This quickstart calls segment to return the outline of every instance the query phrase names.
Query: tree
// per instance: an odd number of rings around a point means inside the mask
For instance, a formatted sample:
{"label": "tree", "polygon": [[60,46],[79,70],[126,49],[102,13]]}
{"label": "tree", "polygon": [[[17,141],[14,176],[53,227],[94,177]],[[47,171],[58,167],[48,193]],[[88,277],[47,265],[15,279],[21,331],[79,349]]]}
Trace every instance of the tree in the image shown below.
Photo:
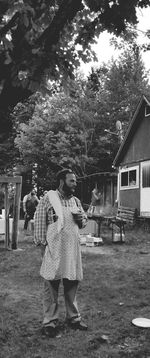
{"label": "tree", "polygon": [[[87,81],[77,79],[69,82],[68,89],[68,93],[62,90],[56,93],[52,96],[41,97],[38,102],[31,118],[23,119],[23,124],[19,112],[15,119],[15,123],[20,122],[18,130],[18,134],[15,141],[21,156],[24,163],[29,163],[32,168],[35,162],[37,164],[38,178],[40,186],[48,187],[55,175],[56,171],[64,166],[71,166],[79,176],[101,171],[111,171],[112,162],[120,144],[117,138],[116,126],[116,121],[120,120],[123,125],[124,133],[141,95],[149,93],[149,86],[143,62],[138,48],[129,46],[121,55],[117,62],[111,61],[108,66],[104,65],[95,71],[93,69]],[[116,133],[116,135],[106,134],[105,129]]]}
{"label": "tree", "polygon": [[[145,69],[141,56],[141,51],[134,41],[125,46],[123,51],[116,61],[112,60],[107,67],[105,65],[94,71],[93,69],[88,79],[89,85],[95,91],[103,109],[101,113],[101,117],[103,114],[103,123],[105,123],[105,129],[115,134],[103,134],[101,140],[103,139],[105,155],[106,155],[106,140],[109,145],[109,150],[107,147],[108,155],[110,151],[110,155],[105,157],[106,162],[108,156],[112,163],[112,161],[120,143],[117,139],[116,123],[118,120],[122,122],[123,135],[125,134],[129,122],[134,112],[142,94],[145,94],[149,99],[150,93],[150,86],[148,80],[148,74]],[[99,151],[97,147],[97,153],[101,152],[100,143],[99,141]]]}
{"label": "tree", "polygon": [[145,70],[140,51],[137,46],[132,48],[130,47],[122,54],[117,62],[113,62],[111,68],[109,72],[109,77],[106,81],[105,86],[106,92],[108,96],[109,109],[110,113],[110,130],[114,130],[115,126],[116,120],[120,120],[122,122],[124,129],[125,133],[129,122],[129,121],[133,115],[138,102],[142,94],[149,96],[150,86],[148,80],[148,76]]}
{"label": "tree", "polygon": [[12,113],[8,113],[8,117],[7,118],[3,117],[1,117],[1,122],[2,126],[5,130],[0,132],[0,174],[6,173],[10,173],[16,165],[20,164],[20,157],[19,153],[17,149],[14,145],[14,140],[16,136],[16,131],[18,127],[19,123],[28,123],[29,120],[32,116],[34,111],[35,105],[38,101],[39,100],[41,95],[37,92],[30,97],[25,101],[23,103],[19,102],[15,107]]}
{"label": "tree", "polygon": [[125,30],[127,23],[135,24],[137,22],[136,11],[136,7],[145,7],[149,5],[149,0],[136,0],[132,1],[112,0],[50,0],[0,0],[0,125],[1,131],[0,144],[0,157],[2,153],[3,160],[2,165],[6,162],[10,163],[8,156],[4,157],[4,153],[12,148],[13,135],[12,134],[12,125],[10,117],[11,111],[18,102],[26,100],[32,94],[38,90],[43,91],[49,91],[48,84],[48,79],[59,80],[63,83],[68,76],[73,77],[75,68],[79,65],[81,59],[86,62],[96,57],[92,49],[92,44],[97,36],[105,29],[114,33],[119,34]]}
{"label": "tree", "polygon": [[46,171],[49,172],[49,168],[53,169],[55,172],[63,166],[70,166],[75,170],[78,175],[83,175],[90,170],[91,167],[95,168],[93,158],[90,153],[94,144],[94,129],[98,120],[96,113],[97,100],[91,91],[87,92],[85,84],[81,81],[71,81],[68,94],[62,91],[50,97],[43,98],[41,102],[37,105],[33,116],[30,120],[28,124],[22,123],[18,129],[18,134],[15,141],[22,157],[25,163],[29,163],[32,167],[35,162],[37,165],[38,177],[46,177],[47,175]]}
{"label": "tree", "polygon": [[[36,0],[23,0],[17,1],[13,0],[0,0],[0,71],[0,108],[8,109],[9,106],[14,106],[19,101],[23,100],[36,91],[43,78],[50,77],[54,79],[67,74],[72,75],[75,66],[79,64],[79,60],[81,57],[84,61],[88,61],[92,55],[91,45],[98,34],[105,29],[118,34],[124,31],[127,23],[137,23],[136,11],[136,7],[145,7],[149,5],[149,0],[136,0],[132,1],[128,0],[124,1],[120,0],[105,1],[99,0]],[[77,43],[81,46],[77,49]]]}

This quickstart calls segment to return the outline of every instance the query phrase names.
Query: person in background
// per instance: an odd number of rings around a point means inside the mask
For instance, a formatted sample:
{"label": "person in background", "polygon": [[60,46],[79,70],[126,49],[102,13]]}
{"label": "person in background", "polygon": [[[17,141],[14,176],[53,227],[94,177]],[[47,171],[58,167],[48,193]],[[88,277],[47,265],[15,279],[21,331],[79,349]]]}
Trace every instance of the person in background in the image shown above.
{"label": "person in background", "polygon": [[55,191],[51,190],[41,199],[35,214],[34,237],[35,244],[41,248],[42,256],[43,258],[40,273],[44,280],[44,291],[43,308],[44,312],[43,327],[43,333],[51,337],[55,337],[58,331],[59,325],[58,300],[58,295],[60,283],[62,280],[64,288],[64,295],[66,311],[66,322],[72,329],[87,330],[87,325],[81,320],[81,316],[78,308],[76,296],[79,283],[83,278],[81,254],[81,250],[79,238],[79,228],[83,228],[87,222],[87,217],[82,207],[79,199],[74,196],[76,185],[76,177],[71,169],[64,169],[57,174],[58,187]]}
{"label": "person in background", "polygon": [[23,199],[23,208],[25,216],[24,223],[24,230],[27,230],[29,221],[33,219],[35,214],[36,208],[39,202],[39,200],[37,196],[36,195],[35,190],[32,190],[29,194],[25,195]]}
{"label": "person in background", "polygon": [[[100,215],[100,208],[101,208],[100,204],[101,204],[100,202],[102,195],[100,191],[98,190],[97,185],[97,183],[92,191],[91,198],[91,202],[88,209],[87,213],[88,217],[92,218],[92,215],[94,218],[94,215]],[[94,219],[89,221],[89,233],[95,236],[99,235],[98,234],[98,226],[97,222]]]}
{"label": "person in background", "polygon": [[95,210],[98,214],[100,211],[100,200],[102,196],[102,195],[98,188],[97,187],[96,185],[95,187],[92,191],[91,200],[91,205],[93,208],[95,213]]}
{"label": "person in background", "polygon": [[46,195],[48,191],[46,190],[40,195],[40,199],[45,195]]}
{"label": "person in background", "polygon": [[46,189],[43,194],[44,195],[46,195],[48,191]]}

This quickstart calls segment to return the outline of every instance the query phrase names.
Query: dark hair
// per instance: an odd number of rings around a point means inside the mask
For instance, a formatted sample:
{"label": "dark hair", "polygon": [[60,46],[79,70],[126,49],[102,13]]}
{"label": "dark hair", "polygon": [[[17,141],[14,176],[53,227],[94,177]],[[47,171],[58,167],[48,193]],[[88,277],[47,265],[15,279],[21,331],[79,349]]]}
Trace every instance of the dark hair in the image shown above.
{"label": "dark hair", "polygon": [[64,180],[66,179],[66,175],[69,174],[76,174],[71,170],[73,169],[68,168],[64,168],[64,169],[58,172],[56,177],[57,179],[57,184],[59,184],[61,179]]}

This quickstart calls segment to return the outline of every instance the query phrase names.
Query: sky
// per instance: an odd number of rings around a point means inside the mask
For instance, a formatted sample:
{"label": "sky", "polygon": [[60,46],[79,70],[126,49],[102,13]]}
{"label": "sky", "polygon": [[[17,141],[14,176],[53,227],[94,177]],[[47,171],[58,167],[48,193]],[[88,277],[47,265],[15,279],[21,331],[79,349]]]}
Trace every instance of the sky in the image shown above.
{"label": "sky", "polygon": [[[118,57],[118,51],[114,49],[114,47],[110,45],[109,41],[111,35],[107,33],[107,30],[100,35],[97,44],[93,45],[93,48],[97,54],[98,60],[99,61],[94,64],[92,61],[90,64],[85,64],[81,65],[81,71],[86,75],[90,72],[91,66],[96,67],[104,62],[108,62],[113,57],[114,59]],[[137,12],[139,22],[137,26],[138,32],[138,43],[141,44],[146,42],[146,39],[149,40],[144,36],[144,32],[150,29],[150,5],[147,9],[139,10]],[[146,70],[150,71],[150,51],[147,51],[142,53],[142,57],[146,68]],[[150,38],[149,41],[150,43]]]}

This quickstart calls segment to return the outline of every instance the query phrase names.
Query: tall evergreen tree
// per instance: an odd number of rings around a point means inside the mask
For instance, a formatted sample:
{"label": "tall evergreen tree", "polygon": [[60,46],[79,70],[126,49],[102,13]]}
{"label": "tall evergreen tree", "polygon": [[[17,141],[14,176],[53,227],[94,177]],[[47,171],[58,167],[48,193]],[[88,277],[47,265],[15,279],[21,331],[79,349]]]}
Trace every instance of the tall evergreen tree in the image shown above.
{"label": "tall evergreen tree", "polygon": [[[138,102],[142,94],[145,94],[150,99],[150,85],[148,79],[148,74],[145,69],[140,50],[135,43],[132,43],[125,47],[124,50],[117,60],[112,60],[107,67],[104,65],[91,73],[88,80],[88,84],[96,93],[99,103],[99,107],[98,112],[101,119],[98,125],[97,132],[98,133],[103,130],[103,135],[101,134],[101,138],[98,144],[99,148],[98,153],[104,151],[104,166],[110,165],[120,144],[119,136],[117,138],[116,122],[120,121],[122,125],[122,134],[124,135],[130,120],[136,108]],[[104,132],[105,129],[112,133]],[[100,167],[102,164],[101,159],[99,163]],[[104,124],[102,128],[101,122]]]}

